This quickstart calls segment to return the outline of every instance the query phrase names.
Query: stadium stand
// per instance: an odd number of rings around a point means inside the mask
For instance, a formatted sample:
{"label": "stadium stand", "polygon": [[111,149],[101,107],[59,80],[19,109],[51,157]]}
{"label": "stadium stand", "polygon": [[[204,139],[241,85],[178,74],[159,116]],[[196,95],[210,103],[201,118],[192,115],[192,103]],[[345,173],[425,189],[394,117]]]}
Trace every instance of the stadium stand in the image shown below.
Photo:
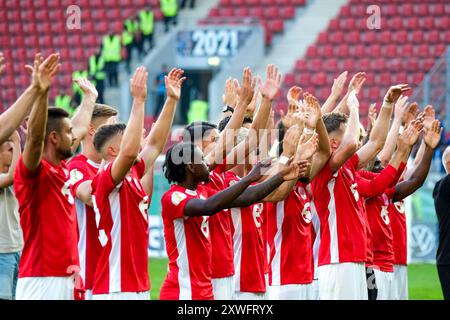
{"label": "stadium stand", "polygon": [[[10,105],[25,88],[29,82],[29,77],[25,74],[24,65],[32,62],[36,51],[39,50],[45,55],[52,52],[57,52],[61,53],[62,66],[50,95],[51,102],[58,93],[64,92],[71,93],[71,79],[73,71],[87,68],[88,57],[100,48],[103,36],[110,32],[121,33],[123,22],[126,18],[135,15],[138,11],[151,5],[154,11],[156,21],[162,20],[162,15],[159,9],[159,0],[128,0],[124,1],[114,0],[108,0],[108,10],[105,10],[104,1],[79,0],[75,1],[63,0],[7,0],[0,2],[0,45],[7,61],[12,61],[0,82],[2,89],[0,111]],[[67,18],[66,9],[74,3],[81,8],[81,30],[69,30],[64,24]]]}
{"label": "stadium stand", "polygon": [[[432,0],[425,2],[416,0],[412,1],[399,0],[394,3],[391,1],[351,0],[348,4],[342,7],[338,16],[330,21],[327,29],[319,34],[315,44],[309,47],[305,56],[298,59],[293,70],[285,75],[283,88],[279,95],[278,109],[287,109],[285,103],[281,102],[290,86],[297,84],[310,90],[322,101],[327,98],[333,79],[344,70],[348,70],[351,75],[359,71],[366,71],[368,78],[361,94],[365,114],[370,102],[376,102],[384,95],[386,88],[386,84],[397,83],[408,83],[414,88],[420,84],[425,74],[434,66],[436,59],[444,53],[447,44],[450,44],[450,2],[443,0]],[[366,13],[367,5],[382,4],[381,19],[381,30],[372,30],[367,27],[367,19],[370,14]]]}
{"label": "stadium stand", "polygon": [[210,10],[208,17],[200,21],[201,24],[242,24],[243,18],[250,17],[259,20],[265,30],[265,39],[267,47],[271,44],[273,35],[284,31],[284,25],[285,21],[295,18],[296,14],[296,8],[301,7],[306,5],[306,0],[221,0],[218,4]]}

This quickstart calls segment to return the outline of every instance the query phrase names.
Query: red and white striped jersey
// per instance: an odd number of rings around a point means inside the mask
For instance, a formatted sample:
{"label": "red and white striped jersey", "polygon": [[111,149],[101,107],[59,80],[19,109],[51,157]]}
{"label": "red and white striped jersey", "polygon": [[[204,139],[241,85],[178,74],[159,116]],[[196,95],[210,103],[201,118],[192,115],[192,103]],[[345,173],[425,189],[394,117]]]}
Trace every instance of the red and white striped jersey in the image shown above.
{"label": "red and white striped jersey", "polygon": [[[232,226],[234,253],[235,279],[235,290],[242,292],[264,293],[266,290],[265,277],[264,277],[267,261],[265,252],[266,248],[264,240],[263,229],[263,214],[264,206],[261,202],[247,207],[231,209]],[[241,179],[231,171],[227,171],[224,176],[227,187],[239,181]]]}
{"label": "red and white striped jersey", "polygon": [[99,255],[101,251],[101,246],[98,237],[98,231],[95,213],[93,207],[87,205],[76,197],[76,192],[79,185],[86,181],[92,180],[97,173],[100,165],[90,160],[83,154],[79,154],[71,159],[67,166],[70,172],[71,179],[73,183],[71,187],[75,198],[75,205],[77,214],[78,234],[78,248],[80,263],[80,275],[83,279],[86,290],[92,290],[94,277]]}
{"label": "red and white striped jersey", "polygon": [[390,203],[388,208],[391,225],[393,236],[394,262],[394,264],[401,265],[407,265],[407,228],[405,206],[403,201],[398,201],[400,202]]}
{"label": "red and white striped jersey", "polygon": [[79,260],[77,246],[77,236],[76,215],[73,196],[70,189],[71,182],[69,172],[64,160],[57,166],[43,159],[35,170],[29,170],[25,165],[21,156],[17,164],[14,179],[14,189],[19,204],[20,222],[23,231],[24,245],[19,267],[19,278],[32,277],[66,277],[79,270]]}
{"label": "red and white striped jersey", "polygon": [[319,266],[336,263],[357,262],[366,262],[366,231],[367,223],[358,203],[359,199],[359,195],[356,180],[356,172],[358,165],[359,159],[356,153],[338,171],[333,173],[328,162],[322,170],[313,180],[311,185],[315,206],[320,219],[320,231]]}
{"label": "red and white striped jersey", "polygon": [[[211,238],[212,250],[212,278],[222,278],[234,275],[233,248],[233,242],[231,228],[230,210],[226,209],[209,218],[209,226]],[[210,181],[203,185],[215,191],[220,192],[226,188],[223,173],[226,165],[218,165],[210,174]]]}
{"label": "red and white striped jersey", "polygon": [[164,227],[164,235],[169,263],[168,273],[161,289],[160,296],[160,300],[211,300],[214,298],[212,289],[211,266],[211,242],[209,229],[208,216],[200,216],[190,217],[184,216],[184,208],[187,202],[191,199],[205,199],[213,195],[216,191],[200,185],[196,190],[190,190],[178,185],[172,185],[169,190],[163,196],[161,200],[162,206],[162,216]]}
{"label": "red and white striped jersey", "polygon": [[99,240],[102,247],[94,279],[93,294],[105,294],[117,292],[144,292],[150,289],[148,270],[148,216],[149,198],[146,194],[140,182],[145,170],[145,163],[141,160],[132,167],[130,172],[121,183],[115,185],[111,176],[112,163],[108,163],[93,179],[92,184],[94,209],[99,218]]}
{"label": "red and white striped jersey", "polygon": [[269,281],[269,285],[308,284],[312,283],[314,270],[313,260],[312,231],[312,216],[309,198],[306,191],[306,186],[303,182],[298,182],[289,195],[284,201],[268,204],[268,241],[270,248]]}

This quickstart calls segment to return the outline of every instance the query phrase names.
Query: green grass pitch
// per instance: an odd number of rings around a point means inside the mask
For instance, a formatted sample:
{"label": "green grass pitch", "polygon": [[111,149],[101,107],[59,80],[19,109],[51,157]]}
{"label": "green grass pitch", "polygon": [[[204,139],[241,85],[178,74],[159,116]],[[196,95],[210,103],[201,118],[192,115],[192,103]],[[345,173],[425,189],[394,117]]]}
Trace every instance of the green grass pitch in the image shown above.
{"label": "green grass pitch", "polygon": [[[436,267],[434,264],[412,264],[408,266],[409,284],[409,298],[412,300],[442,300],[443,298]],[[167,259],[153,258],[149,260],[149,269],[151,284],[151,299],[155,300],[159,299],[160,288],[165,278],[167,270]]]}

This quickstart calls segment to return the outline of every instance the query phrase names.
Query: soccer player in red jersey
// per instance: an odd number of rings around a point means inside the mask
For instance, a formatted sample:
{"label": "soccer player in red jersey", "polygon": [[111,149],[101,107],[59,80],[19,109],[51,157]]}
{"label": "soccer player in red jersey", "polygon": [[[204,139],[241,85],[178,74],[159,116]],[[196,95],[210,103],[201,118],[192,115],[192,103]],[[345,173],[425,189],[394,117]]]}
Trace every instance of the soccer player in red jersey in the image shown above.
{"label": "soccer player in red jersey", "polygon": [[321,299],[367,299],[367,290],[365,266],[367,246],[367,239],[366,234],[367,222],[359,204],[359,197],[356,180],[356,170],[375,157],[382,148],[387,135],[393,105],[402,93],[408,89],[406,85],[392,86],[387,94],[378,118],[372,131],[368,142],[357,151],[359,136],[359,104],[356,98],[356,92],[352,91],[346,100],[350,111],[348,126],[346,124],[346,118],[338,114],[325,115],[324,120],[329,136],[330,143],[333,153],[328,163],[312,182],[312,192],[315,204],[320,219],[321,231],[319,257],[319,286]]}
{"label": "soccer player in red jersey", "polygon": [[161,290],[160,298],[172,300],[181,299],[214,299],[212,280],[212,251],[209,227],[209,217],[225,209],[238,206],[245,207],[258,201],[270,193],[293,175],[299,175],[299,167],[295,165],[290,165],[268,180],[251,187],[249,185],[259,180],[262,174],[261,170],[268,167],[270,162],[266,160],[257,165],[249,174],[233,185],[219,192],[201,184],[209,181],[210,175],[202,152],[197,146],[191,143],[181,143],[174,146],[167,152],[164,167],[166,178],[171,182],[175,182],[162,198],[162,214],[164,225],[164,232],[169,260],[169,270]]}
{"label": "soccer player in red jersey", "polygon": [[[98,232],[96,219],[90,195],[91,191],[90,185],[92,180],[97,173],[102,161],[101,155],[96,151],[93,142],[93,138],[95,133],[99,127],[109,122],[117,116],[117,110],[107,105],[101,104],[95,104],[89,128],[88,133],[81,143],[82,147],[82,152],[71,159],[68,163],[68,167],[73,183],[71,187],[72,191],[75,196],[75,203],[77,215],[78,233],[78,248],[80,263],[80,274],[84,282],[86,300],[92,300],[92,294],[93,280],[101,248],[98,237]],[[93,89],[85,92],[85,97],[90,94],[89,91],[94,93]],[[82,90],[85,87],[81,86]]]}
{"label": "soccer player in red jersey", "polygon": [[80,283],[76,273],[80,270],[77,248],[77,235],[76,216],[73,196],[70,190],[71,181],[65,160],[70,157],[86,133],[94,104],[84,104],[70,121],[68,115],[64,110],[57,108],[48,108],[47,103],[49,86],[60,65],[58,54],[52,54],[45,60],[37,53],[33,67],[27,66],[32,73],[33,85],[39,89],[41,96],[36,100],[28,122],[28,132],[24,152],[17,165],[14,182],[16,195],[19,203],[19,209],[24,237],[24,247],[20,263],[17,299],[74,299],[74,275],[76,288]]}
{"label": "soccer player in red jersey", "polygon": [[[207,123],[193,123],[186,127],[184,141],[191,141],[197,144],[205,154],[205,159],[211,172],[210,181],[205,185],[217,191],[221,191],[226,187],[223,180],[224,172],[234,167],[256,147],[260,136],[259,131],[265,128],[269,117],[273,98],[278,90],[281,78],[275,66],[267,65],[267,77],[265,84],[267,94],[263,94],[261,105],[249,129],[257,134],[250,135],[243,141],[235,146],[235,139],[236,133],[243,125],[244,115],[252,108],[250,104],[255,104],[256,95],[254,94],[255,80],[249,67],[244,69],[241,87],[233,91],[232,87],[239,87],[236,79],[233,84],[230,79],[226,84],[225,103],[232,104],[238,97],[238,103],[227,123],[223,121],[224,129],[219,133],[215,125]],[[229,218],[229,211],[225,211],[210,217],[209,224],[211,233],[213,286],[215,299],[231,300],[234,293],[234,278],[233,247],[231,229],[231,222]]]}
{"label": "soccer player in red jersey", "polygon": [[[305,144],[300,144],[296,151],[300,158],[311,158],[311,169],[306,179],[301,179],[293,186],[292,190],[285,199],[276,203],[268,203],[269,208],[268,213],[268,243],[270,250],[269,299],[299,299],[306,300],[313,299],[312,286],[314,273],[312,215],[309,197],[306,188],[309,179],[311,179],[319,172],[329,159],[331,152],[329,145],[328,136],[322,118],[320,106],[317,99],[306,93],[304,102],[299,113],[301,126],[305,128],[302,135],[305,139],[309,138],[313,132],[317,130],[318,135]],[[291,125],[290,117],[294,117],[297,113],[290,107],[291,112],[282,120],[280,127],[280,141],[293,140],[288,136],[283,135],[285,125]],[[316,153],[314,145],[308,142],[319,140],[319,147]],[[283,147],[278,150],[284,153],[284,143],[279,145]],[[293,99],[298,101],[300,93]]]}
{"label": "soccer player in red jersey", "polygon": [[118,299],[143,300],[148,300],[150,287],[148,271],[148,208],[150,200],[147,189],[143,187],[141,182],[145,174],[152,170],[154,162],[162,151],[169,134],[175,111],[176,105],[180,97],[181,85],[185,79],[182,75],[183,71],[179,69],[172,69],[165,79],[167,97],[163,110],[151,131],[141,151],[141,139],[143,131],[145,102],[147,97],[147,80],[148,74],[144,67],[139,67],[131,80],[131,93],[134,99],[131,114],[127,125],[121,124],[104,125],[97,130],[94,137],[94,146],[101,155],[106,164],[92,180],[92,200],[96,214],[99,218],[99,240],[102,247],[94,278],[93,289],[93,299],[101,299],[114,300]]}

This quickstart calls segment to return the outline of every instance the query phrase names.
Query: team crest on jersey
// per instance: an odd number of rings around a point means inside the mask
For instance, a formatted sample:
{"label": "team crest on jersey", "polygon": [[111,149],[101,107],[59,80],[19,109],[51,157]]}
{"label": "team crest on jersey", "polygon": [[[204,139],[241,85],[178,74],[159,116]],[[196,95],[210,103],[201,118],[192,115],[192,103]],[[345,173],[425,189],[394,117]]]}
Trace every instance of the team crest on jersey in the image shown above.
{"label": "team crest on jersey", "polygon": [[70,181],[74,184],[83,179],[84,176],[83,175],[79,170],[75,169],[74,169],[70,171]]}
{"label": "team crest on jersey", "polygon": [[177,206],[185,199],[186,199],[187,196],[183,193],[176,191],[171,195],[171,200],[174,205]]}
{"label": "team crest on jersey", "polygon": [[203,234],[206,238],[209,238],[209,216],[202,216],[203,220],[201,226],[201,230]]}
{"label": "team crest on jersey", "polygon": [[139,204],[139,209],[142,215],[147,222],[148,220],[148,213],[147,213],[149,206],[150,201],[148,196],[145,196],[141,202]]}
{"label": "team crest on jersey", "polygon": [[305,222],[309,224],[310,222],[311,224],[312,218],[311,207],[309,202],[306,202],[303,209],[302,214],[302,216]]}

